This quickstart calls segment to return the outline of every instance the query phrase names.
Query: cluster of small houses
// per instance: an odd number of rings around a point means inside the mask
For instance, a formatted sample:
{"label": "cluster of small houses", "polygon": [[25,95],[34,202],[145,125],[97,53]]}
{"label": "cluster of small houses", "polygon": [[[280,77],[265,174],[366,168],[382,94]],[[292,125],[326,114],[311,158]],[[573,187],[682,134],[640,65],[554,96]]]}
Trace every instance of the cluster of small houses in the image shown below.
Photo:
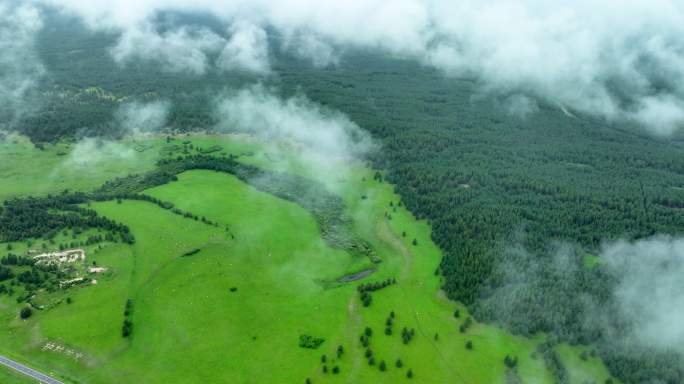
{"label": "cluster of small houses", "polygon": [[[60,265],[86,261],[86,255],[84,249],[73,249],[71,250],[57,251],[44,253],[33,256],[33,258],[37,264],[50,265]],[[65,288],[83,283],[86,281],[86,277],[78,277],[60,282],[60,288]],[[96,274],[105,272],[107,269],[103,267],[92,266],[87,269],[89,274]],[[35,250],[29,250],[29,254],[36,253],[38,252]],[[97,284],[97,280],[93,279],[91,281],[92,284]]]}

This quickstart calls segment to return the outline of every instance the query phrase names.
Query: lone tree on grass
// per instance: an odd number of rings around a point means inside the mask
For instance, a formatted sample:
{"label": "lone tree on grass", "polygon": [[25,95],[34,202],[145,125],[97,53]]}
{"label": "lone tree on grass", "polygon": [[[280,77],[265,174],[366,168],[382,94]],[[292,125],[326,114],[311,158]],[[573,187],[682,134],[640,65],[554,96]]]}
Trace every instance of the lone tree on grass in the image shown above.
{"label": "lone tree on grass", "polygon": [[518,361],[517,357],[512,357],[508,355],[506,355],[504,359],[504,363],[506,366],[507,367],[511,369],[515,368],[517,365]]}
{"label": "lone tree on grass", "polygon": [[130,336],[132,332],[132,323],[130,320],[126,319],[123,324],[122,329],[122,336],[125,338]]}
{"label": "lone tree on grass", "polygon": [[386,364],[384,360],[382,360],[379,365],[380,372],[381,371],[386,371]]}
{"label": "lone tree on grass", "polygon": [[339,358],[343,355],[344,351],[343,346],[341,345],[339,345],[337,349],[337,357]]}
{"label": "lone tree on grass", "polygon": [[30,318],[33,312],[31,308],[29,307],[23,307],[20,312],[20,315],[21,319],[25,319]]}
{"label": "lone tree on grass", "polygon": [[395,363],[395,366],[398,368],[402,368],[403,366],[403,362],[398,358]]}
{"label": "lone tree on grass", "polygon": [[332,373],[335,374],[339,374],[340,370],[341,369],[337,366],[334,366],[332,369]]}
{"label": "lone tree on grass", "polygon": [[468,340],[465,344],[466,349],[468,350],[472,350],[473,348],[473,344],[471,340]]}
{"label": "lone tree on grass", "polygon": [[417,246],[418,244],[417,240],[415,237],[412,242],[412,245]]}
{"label": "lone tree on grass", "polygon": [[410,378],[409,379],[413,377],[413,373],[411,369],[410,368],[407,372],[406,376],[408,377],[406,378]]}
{"label": "lone tree on grass", "polygon": [[368,292],[362,292],[360,296],[361,299],[364,306],[365,307],[369,307],[372,302],[372,297],[370,293]]}

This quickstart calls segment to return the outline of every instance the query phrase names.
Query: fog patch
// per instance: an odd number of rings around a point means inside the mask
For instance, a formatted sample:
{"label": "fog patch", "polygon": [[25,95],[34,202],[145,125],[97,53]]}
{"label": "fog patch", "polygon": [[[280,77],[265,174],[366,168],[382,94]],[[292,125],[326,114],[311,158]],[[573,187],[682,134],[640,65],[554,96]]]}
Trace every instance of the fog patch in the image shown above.
{"label": "fog patch", "polygon": [[621,315],[633,324],[630,333],[633,340],[644,346],[657,348],[662,350],[684,352],[684,239],[660,236],[648,239],[630,242],[621,241],[605,246],[601,257],[607,269],[619,279],[614,294]]}
{"label": "fog patch", "polygon": [[164,32],[157,32],[154,26],[150,23],[143,23],[142,25],[124,30],[117,44],[110,49],[110,54],[118,64],[125,65],[133,61],[138,60],[158,63],[163,71],[177,73],[187,73],[195,75],[201,75],[207,72],[210,65],[209,53],[218,50],[223,43],[223,38],[204,28],[196,28],[182,27]]}
{"label": "fog patch", "polygon": [[681,129],[684,125],[684,102],[671,96],[658,96],[656,97],[645,97],[640,101],[636,111],[629,114],[633,119],[642,124],[652,126],[653,132],[662,136],[669,136]]}
{"label": "fog patch", "polygon": [[363,156],[374,147],[369,135],[342,113],[319,105],[302,95],[298,95],[285,99],[279,97],[272,91],[261,85],[257,85],[226,94],[218,103],[216,110],[221,121],[221,127],[250,133],[272,141],[287,140],[303,145],[306,149],[328,157],[345,159]]}
{"label": "fog patch", "polygon": [[631,358],[645,354],[661,354],[670,358],[682,358],[684,352],[684,239],[665,236],[657,236],[647,239],[628,241],[624,240],[608,242],[601,248],[596,266],[588,267],[585,263],[586,252],[579,246],[568,243],[550,243],[543,252],[532,252],[524,246],[524,239],[515,239],[515,243],[503,245],[499,248],[491,279],[481,293],[481,300],[474,304],[473,311],[479,319],[503,323],[515,333],[532,336],[540,332],[561,336],[553,340],[584,344],[595,343],[600,349],[620,351],[619,355]]}
{"label": "fog patch", "polygon": [[94,170],[95,167],[111,162],[126,160],[133,160],[136,156],[136,152],[131,148],[125,145],[115,141],[109,141],[93,138],[85,138],[74,145],[65,160],[57,167],[56,172],[66,169],[71,170],[75,169],[86,170]]}
{"label": "fog patch", "polygon": [[299,57],[310,61],[314,67],[323,68],[339,65],[341,53],[339,49],[332,44],[327,42],[317,35],[310,33],[295,33],[286,36],[282,48],[287,51],[293,51]]}
{"label": "fog patch", "polygon": [[154,101],[145,103],[139,102],[135,102],[123,104],[116,110],[114,115],[116,123],[125,133],[139,134],[144,133],[157,132],[166,126],[170,107],[170,103],[166,101]]}
{"label": "fog patch", "polygon": [[265,148],[263,156],[279,171],[298,174],[323,182],[330,188],[335,188],[346,176],[350,169],[350,164],[363,158],[377,148],[367,132],[362,129],[342,113],[316,104],[301,94],[286,98],[280,97],[275,91],[258,84],[244,89],[228,92],[218,99],[215,108],[219,131],[247,133],[256,137],[262,142]]}
{"label": "fog patch", "polygon": [[[684,89],[684,3],[672,0],[639,0],[616,4],[613,0],[592,1],[584,0],[554,4],[537,0],[452,1],[428,0],[322,2],[313,0],[271,1],[158,0],[153,2],[126,0],[99,2],[79,0],[39,0],[80,15],[92,28],[121,30],[122,36],[115,50],[115,57],[156,57],[171,70],[186,69],[195,74],[207,71],[207,51],[227,50],[225,59],[215,63],[219,69],[227,63],[229,68],[248,69],[265,74],[265,44],[262,33],[266,28],[286,37],[284,46],[299,56],[310,59],[315,66],[322,67],[338,64],[342,49],[365,49],[417,60],[450,76],[477,78],[486,90],[499,96],[519,92],[562,105],[575,112],[601,116],[609,120],[638,122],[658,134],[666,135],[682,128]],[[238,28],[233,37],[217,45],[218,36],[185,29],[161,32],[153,28],[140,28],[162,11],[208,13],[220,20],[228,30]],[[236,20],[250,28],[233,27]]]}
{"label": "fog patch", "polygon": [[33,96],[40,80],[45,75],[45,70],[34,48],[36,34],[44,27],[41,15],[37,9],[28,5],[17,5],[11,3],[0,3],[0,129],[12,128],[17,121],[38,108],[37,101]]}
{"label": "fog patch", "polygon": [[504,107],[507,113],[520,119],[525,119],[531,115],[539,111],[539,107],[536,101],[533,99],[524,95],[519,94],[510,96],[504,100]]}
{"label": "fog patch", "polygon": [[234,70],[251,72],[256,74],[263,75],[270,73],[269,53],[269,49],[266,32],[258,26],[247,22],[237,22],[232,25],[230,30],[231,36],[224,46],[222,51],[216,62],[219,69],[226,70]]}

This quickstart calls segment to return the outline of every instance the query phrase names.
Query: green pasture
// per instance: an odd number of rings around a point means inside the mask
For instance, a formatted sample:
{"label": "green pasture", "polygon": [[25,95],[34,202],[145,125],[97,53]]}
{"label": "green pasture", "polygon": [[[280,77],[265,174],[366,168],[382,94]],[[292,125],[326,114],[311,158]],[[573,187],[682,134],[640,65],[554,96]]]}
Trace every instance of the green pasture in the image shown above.
{"label": "green pasture", "polygon": [[[88,249],[88,259],[108,268],[96,284],[45,294],[43,300],[57,304],[23,321],[17,317],[20,306],[11,297],[0,296],[0,352],[75,383],[143,382],[148,383],[195,383],[218,382],[243,383],[304,383],[307,377],[314,383],[506,383],[505,356],[518,357],[517,375],[526,383],[553,383],[553,379],[534,349],[544,338],[543,334],[533,339],[513,335],[495,326],[474,323],[463,333],[458,329],[468,316],[466,308],[444,297],[436,270],[442,255],[430,238],[431,228],[425,221],[417,221],[401,204],[391,185],[374,180],[372,170],[353,162],[322,180],[330,190],[343,196],[354,233],[372,244],[382,262],[374,266],[367,258],[329,247],[323,240],[313,216],[300,206],[259,191],[232,176],[209,171],[183,172],[177,181],[144,192],[216,223],[218,227],[178,216],[151,203],[136,201],[94,203],[90,206],[104,216],[129,226],[136,239],[135,245],[109,244]],[[239,160],[278,170],[314,176],[298,159],[263,150],[258,142],[246,136],[175,137],[170,144],[160,137],[137,143],[130,141],[115,145],[145,147],[133,160],[98,163],[81,178],[76,170],[55,171],[67,155],[57,155],[60,145],[41,151],[20,140],[16,147],[0,144],[2,157],[15,150],[9,166],[0,165],[0,200],[17,195],[55,192],[68,186],[72,189],[92,189],[108,179],[153,168],[155,159],[177,155],[184,140],[202,149],[221,146],[213,152],[237,155]],[[586,348],[563,345],[557,347],[574,383],[602,383],[609,375],[600,360],[579,358]],[[390,278],[398,283],[371,293],[372,304],[364,308],[356,290],[357,284],[381,281]],[[120,336],[126,300],[133,300],[133,332],[130,338]],[[367,326],[374,331],[369,343],[375,362],[370,366],[359,338]],[[339,277],[370,268],[377,271],[360,281],[338,284]],[[301,334],[326,340],[316,349],[302,348],[298,345]],[[416,332],[408,344],[402,343],[401,331],[404,326]],[[390,311],[395,314],[391,335],[384,334]],[[63,172],[57,182],[43,180],[55,172]],[[46,342],[64,347],[61,351],[45,350]],[[26,244],[16,243],[14,249],[25,250]],[[380,361],[386,362],[386,371],[379,370]],[[394,365],[398,358],[404,363],[401,369]],[[344,352],[338,359],[337,348],[342,345]],[[412,379],[405,377],[409,368],[414,374]]]}

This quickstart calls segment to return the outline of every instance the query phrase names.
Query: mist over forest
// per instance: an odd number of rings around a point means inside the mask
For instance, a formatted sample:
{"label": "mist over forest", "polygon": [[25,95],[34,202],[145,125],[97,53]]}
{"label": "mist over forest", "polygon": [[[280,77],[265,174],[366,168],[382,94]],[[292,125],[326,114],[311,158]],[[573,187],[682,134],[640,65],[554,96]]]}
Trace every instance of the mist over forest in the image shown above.
{"label": "mist over forest", "polygon": [[[674,1],[579,1],[554,4],[537,0],[463,1],[258,1],[165,0],[131,1],[30,0],[0,2],[0,140],[15,134],[26,135],[36,148],[67,142],[74,148],[53,172],[103,161],[136,159],[138,154],[116,141],[123,138],[194,133],[250,134],[270,144],[270,152],[286,158],[292,150],[278,144],[289,139],[299,144],[295,156],[310,177],[328,182],[352,176],[343,165],[356,160],[377,170],[376,178],[392,183],[403,207],[432,226],[431,238],[444,254],[435,272],[447,297],[464,305],[476,320],[528,337],[548,335],[548,345],[590,345],[614,378],[625,383],[684,383],[684,293],[679,283],[684,275],[684,141],[684,5]],[[556,383],[570,382],[563,364],[549,363]],[[164,172],[194,169],[181,161],[164,165]],[[285,163],[279,171],[291,171],[294,165]]]}

